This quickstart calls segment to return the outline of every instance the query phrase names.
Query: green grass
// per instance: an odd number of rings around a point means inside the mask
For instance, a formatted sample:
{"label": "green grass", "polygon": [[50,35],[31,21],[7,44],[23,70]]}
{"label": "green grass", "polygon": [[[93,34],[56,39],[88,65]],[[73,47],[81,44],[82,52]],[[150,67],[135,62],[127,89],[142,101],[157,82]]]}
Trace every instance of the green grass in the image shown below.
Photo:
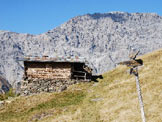
{"label": "green grass", "polygon": [[74,92],[70,92],[72,93],[68,92],[65,92],[65,93],[61,95],[59,94],[55,95],[55,98],[54,98],[49,101],[47,101],[38,105],[35,107],[30,109],[29,111],[39,110],[44,109],[42,110],[53,108],[64,107],[72,105],[76,105],[80,103],[84,98],[85,97],[85,93],[81,92],[77,92],[78,91]]}
{"label": "green grass", "polygon": [[[117,68],[108,72],[103,74],[103,79],[97,79],[100,81],[96,83],[82,83],[74,85],[68,88],[65,92],[57,93],[43,93],[31,96],[21,97],[16,97],[15,100],[10,103],[6,103],[3,107],[0,107],[0,121],[5,122],[28,122],[26,121],[53,122],[140,122],[141,120],[140,110],[138,100],[138,94],[137,96],[135,77],[131,75],[126,71],[130,70],[124,66],[118,66]],[[162,86],[162,50],[160,50],[140,57],[144,61],[144,65],[141,67],[139,67],[139,78],[141,86],[143,99],[147,122],[162,122],[162,96],[161,92]],[[39,117],[44,114],[50,116]]]}
{"label": "green grass", "polygon": [[[17,105],[16,106],[14,106],[7,104],[5,105],[6,107],[4,112],[1,112],[0,113],[0,121],[4,121],[2,122],[9,121],[27,121],[30,117],[31,115],[41,113],[42,111],[46,111],[50,110],[54,108],[59,110],[64,107],[68,107],[72,105],[74,106],[80,104],[82,102],[86,95],[85,92],[81,91],[64,91],[66,92],[58,93],[53,93],[45,94],[49,96],[50,94],[50,98],[47,98],[48,99],[41,103],[39,103],[39,99],[37,100],[38,104],[37,104],[33,106],[32,105],[27,108],[27,107],[23,109],[23,105],[20,111],[15,111],[20,108],[15,108],[18,104],[16,102],[16,99],[13,104],[13,105]],[[22,102],[20,105],[22,105],[23,101],[20,100],[22,100],[20,97],[17,101],[21,101]],[[34,99],[34,97],[38,97],[36,96],[38,95],[28,98],[30,99]],[[25,100],[24,103],[26,103]],[[44,98],[46,99],[46,97]],[[1,110],[3,111],[3,109]]]}

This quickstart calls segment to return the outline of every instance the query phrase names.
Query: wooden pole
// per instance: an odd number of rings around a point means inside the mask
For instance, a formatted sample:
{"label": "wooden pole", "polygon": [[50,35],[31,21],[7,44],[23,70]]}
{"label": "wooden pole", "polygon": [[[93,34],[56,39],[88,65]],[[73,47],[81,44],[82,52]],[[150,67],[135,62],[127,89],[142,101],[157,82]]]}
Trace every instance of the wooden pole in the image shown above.
{"label": "wooden pole", "polygon": [[136,83],[136,87],[138,95],[138,96],[140,107],[141,112],[142,122],[146,122],[145,116],[144,107],[142,96],[140,85],[140,83],[138,73],[138,69],[137,68],[135,69],[136,71],[137,72],[133,73],[135,75]]}

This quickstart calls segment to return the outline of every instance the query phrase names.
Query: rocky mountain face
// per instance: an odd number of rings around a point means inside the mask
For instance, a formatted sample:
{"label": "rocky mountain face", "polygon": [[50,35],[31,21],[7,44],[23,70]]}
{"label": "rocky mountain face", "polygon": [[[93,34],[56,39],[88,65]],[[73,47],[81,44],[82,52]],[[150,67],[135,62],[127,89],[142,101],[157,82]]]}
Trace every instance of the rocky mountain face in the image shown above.
{"label": "rocky mountain face", "polygon": [[21,34],[12,32],[4,31],[0,31],[0,74],[3,75],[14,87],[14,84],[20,81],[23,75],[23,63],[16,59],[21,58],[27,55],[38,56],[44,55],[55,56],[79,56],[84,57],[90,62],[90,66],[94,69],[94,73],[100,74],[115,67],[115,63],[128,59],[129,53],[133,50],[140,50],[140,55],[157,49],[162,48],[162,17],[156,14],[152,13],[134,13],[114,12],[101,14],[99,13],[91,14],[87,14],[82,16],[78,16],[71,19],[67,22],[58,27],[47,32],[39,35]]}

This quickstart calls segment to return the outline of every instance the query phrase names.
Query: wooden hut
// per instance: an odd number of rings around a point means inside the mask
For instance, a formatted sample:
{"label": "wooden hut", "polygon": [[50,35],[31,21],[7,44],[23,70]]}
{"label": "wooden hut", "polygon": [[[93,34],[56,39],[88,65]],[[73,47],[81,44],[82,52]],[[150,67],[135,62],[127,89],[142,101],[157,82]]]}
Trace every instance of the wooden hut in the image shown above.
{"label": "wooden hut", "polygon": [[44,79],[53,79],[60,80],[58,79],[73,80],[73,79],[80,80],[91,80],[92,70],[91,68],[86,65],[86,59],[77,57],[71,58],[58,57],[56,58],[45,56],[41,57],[28,57],[24,58],[24,73],[26,78],[31,78]]}

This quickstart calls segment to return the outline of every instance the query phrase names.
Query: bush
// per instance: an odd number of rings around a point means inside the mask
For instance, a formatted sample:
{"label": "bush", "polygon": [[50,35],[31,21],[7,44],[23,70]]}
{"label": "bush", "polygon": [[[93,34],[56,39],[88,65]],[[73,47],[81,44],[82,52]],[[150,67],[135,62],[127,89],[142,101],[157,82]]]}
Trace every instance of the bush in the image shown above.
{"label": "bush", "polygon": [[0,100],[4,100],[9,98],[7,97],[15,97],[16,96],[15,92],[11,87],[8,92],[4,94],[0,94]]}
{"label": "bush", "polygon": [[1,101],[6,99],[5,96],[5,94],[0,94],[0,99]]}

